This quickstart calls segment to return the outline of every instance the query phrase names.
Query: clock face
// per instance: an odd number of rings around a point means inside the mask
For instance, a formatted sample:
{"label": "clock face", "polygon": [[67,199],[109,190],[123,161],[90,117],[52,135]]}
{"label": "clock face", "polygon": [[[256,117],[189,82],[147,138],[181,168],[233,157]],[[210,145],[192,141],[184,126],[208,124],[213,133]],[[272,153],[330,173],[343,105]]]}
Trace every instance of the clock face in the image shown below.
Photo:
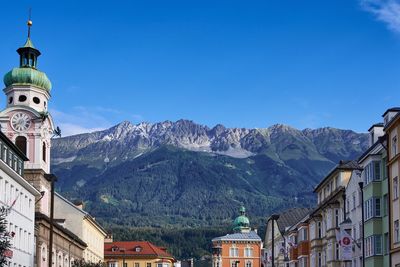
{"label": "clock face", "polygon": [[31,120],[29,116],[27,114],[23,113],[17,113],[13,115],[11,119],[11,124],[14,129],[15,130],[19,132],[25,131],[29,128],[31,124]]}

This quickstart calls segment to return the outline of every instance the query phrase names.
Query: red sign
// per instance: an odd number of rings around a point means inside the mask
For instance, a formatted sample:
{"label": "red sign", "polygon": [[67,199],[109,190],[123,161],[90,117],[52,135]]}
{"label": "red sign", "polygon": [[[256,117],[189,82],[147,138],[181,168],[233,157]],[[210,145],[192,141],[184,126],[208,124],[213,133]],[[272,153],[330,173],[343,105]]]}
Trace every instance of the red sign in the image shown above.
{"label": "red sign", "polygon": [[3,254],[5,257],[12,258],[13,256],[13,251],[8,249],[6,250],[5,250]]}
{"label": "red sign", "polygon": [[351,243],[351,242],[350,238],[346,237],[345,236],[342,240],[343,245],[346,246],[350,245]]}

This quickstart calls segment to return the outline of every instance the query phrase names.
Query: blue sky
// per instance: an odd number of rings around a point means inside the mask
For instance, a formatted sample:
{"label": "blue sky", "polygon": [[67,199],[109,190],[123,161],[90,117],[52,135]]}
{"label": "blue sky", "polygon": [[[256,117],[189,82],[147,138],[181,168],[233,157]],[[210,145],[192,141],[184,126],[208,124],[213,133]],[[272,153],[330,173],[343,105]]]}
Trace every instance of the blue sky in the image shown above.
{"label": "blue sky", "polygon": [[32,6],[32,41],[43,52],[39,60],[39,69],[46,72],[53,84],[52,100],[49,104],[56,122],[66,134],[106,128],[124,120],[136,123],[143,121],[155,122],[185,118],[211,127],[219,123],[229,127],[267,127],[276,123],[288,124],[299,129],[328,126],[365,132],[372,123],[379,122],[382,114],[387,108],[400,105],[400,0],[373,0],[295,1],[291,0],[261,1],[222,1],[212,0],[186,1],[20,1],[2,2],[0,55],[0,73],[5,73],[19,63],[15,50],[25,42],[27,11]]}

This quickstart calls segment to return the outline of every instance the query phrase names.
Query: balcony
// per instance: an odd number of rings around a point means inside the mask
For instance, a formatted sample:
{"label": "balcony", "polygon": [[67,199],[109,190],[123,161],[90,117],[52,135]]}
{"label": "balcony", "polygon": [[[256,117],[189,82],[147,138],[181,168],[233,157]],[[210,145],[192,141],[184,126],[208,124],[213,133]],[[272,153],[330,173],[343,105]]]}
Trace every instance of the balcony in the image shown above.
{"label": "balcony", "polygon": [[299,256],[304,255],[309,255],[310,247],[310,242],[308,241],[303,241],[299,243],[298,248],[298,252]]}
{"label": "balcony", "polygon": [[290,260],[297,260],[298,256],[298,247],[294,247],[290,248],[289,257],[290,255]]}

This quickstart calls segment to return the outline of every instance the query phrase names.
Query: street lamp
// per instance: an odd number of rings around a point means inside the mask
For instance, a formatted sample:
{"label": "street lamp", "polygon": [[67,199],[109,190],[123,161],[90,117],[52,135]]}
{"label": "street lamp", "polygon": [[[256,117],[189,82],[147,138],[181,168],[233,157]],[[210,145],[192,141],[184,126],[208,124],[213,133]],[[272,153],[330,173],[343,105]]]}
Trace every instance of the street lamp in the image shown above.
{"label": "street lamp", "polygon": [[361,235],[362,249],[362,267],[366,266],[365,265],[365,258],[364,241],[364,198],[363,187],[364,183],[363,182],[359,182],[359,186],[361,191],[361,200],[362,206],[361,204],[362,217],[362,221],[361,219],[362,225]]}
{"label": "street lamp", "polygon": [[273,214],[272,216],[271,214],[270,220],[272,220],[272,230],[271,228],[272,236],[272,267],[275,267],[274,261],[275,259],[274,254],[275,244],[274,239],[275,235],[274,230],[275,226],[274,222],[278,220],[279,219],[279,215],[275,214]]}

